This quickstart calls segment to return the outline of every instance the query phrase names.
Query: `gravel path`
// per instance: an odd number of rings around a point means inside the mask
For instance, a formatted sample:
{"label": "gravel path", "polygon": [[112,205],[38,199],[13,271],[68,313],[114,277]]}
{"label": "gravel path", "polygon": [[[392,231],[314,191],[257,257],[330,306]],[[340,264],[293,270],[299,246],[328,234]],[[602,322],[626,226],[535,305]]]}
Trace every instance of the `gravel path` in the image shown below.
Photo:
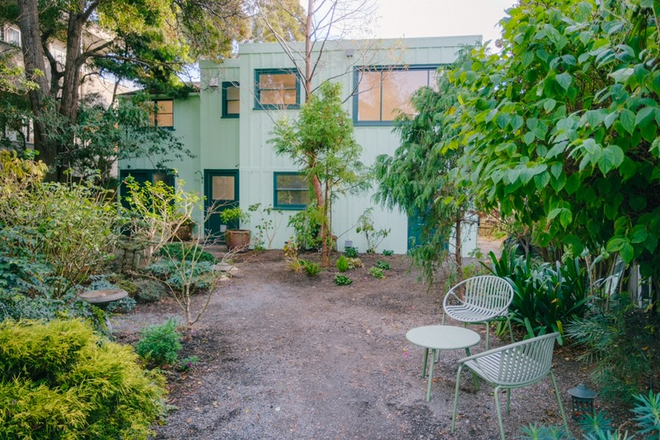
{"label": "gravel path", "polygon": [[[408,270],[407,260],[400,256],[382,258],[393,264],[384,281],[369,277],[366,268],[350,272],[354,284],[338,288],[332,281],[335,271],[329,271],[314,279],[290,272],[277,251],[247,255],[237,264],[238,274],[214,294],[209,311],[198,325],[193,343],[186,344],[183,356],[198,355],[201,360],[190,373],[171,376],[170,403],[178,408],[170,413],[165,425],[155,427],[159,439],[499,439],[491,387],[484,384],[477,393],[468,375],[463,375],[459,405],[458,431],[452,435],[449,431],[457,362],[464,355],[464,351],[443,352],[436,369],[431,402],[425,402],[426,381],[421,378],[423,349],[410,344],[404,336],[413,327],[440,323],[440,295],[427,290]],[[509,439],[518,436],[520,426],[535,422],[560,423],[550,379],[513,393],[510,415],[503,417]],[[159,323],[178,313],[174,303],[168,299],[156,304],[138,307],[133,313],[117,318],[115,326],[119,340],[134,341],[140,328],[148,324]],[[570,411],[566,390],[576,385],[576,375],[586,375],[570,355],[559,350],[554,356],[563,364],[557,372],[565,408]],[[376,257],[364,256],[365,266],[374,265]],[[483,338],[481,344],[473,348],[473,353],[483,351]],[[484,326],[472,326],[474,330],[484,334]]]}

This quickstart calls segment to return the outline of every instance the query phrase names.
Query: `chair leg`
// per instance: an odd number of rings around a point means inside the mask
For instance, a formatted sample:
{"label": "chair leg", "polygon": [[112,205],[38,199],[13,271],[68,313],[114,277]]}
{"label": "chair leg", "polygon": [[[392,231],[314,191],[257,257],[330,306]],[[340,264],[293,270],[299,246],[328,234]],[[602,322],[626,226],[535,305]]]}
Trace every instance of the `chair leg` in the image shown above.
{"label": "chair leg", "polygon": [[555,377],[552,371],[549,371],[550,375],[553,382],[555,392],[558,404],[562,417],[565,429],[567,434],[571,434],[570,433],[568,426],[566,417],[561,400]]}
{"label": "chair leg", "polygon": [[454,402],[452,419],[451,428],[451,432],[454,433],[455,429],[455,423],[457,411],[457,405],[458,397],[460,382],[461,372],[464,364],[460,364],[458,369],[456,381],[455,394]]}
{"label": "chair leg", "polygon": [[495,403],[498,420],[501,436],[501,440],[506,440],[504,431],[502,418],[500,405],[499,398],[499,391],[500,387],[499,386],[495,388],[494,393]]}
{"label": "chair leg", "polygon": [[486,331],[487,329],[486,336],[486,341],[485,350],[488,351],[489,349],[489,339],[490,327],[489,322],[486,322]]}
{"label": "chair leg", "polygon": [[507,415],[511,414],[510,413],[510,401],[512,389],[510,388],[506,390],[507,396]]}
{"label": "chair leg", "polygon": [[442,320],[441,324],[444,325],[445,323],[445,318],[446,314],[444,312],[442,315]]}

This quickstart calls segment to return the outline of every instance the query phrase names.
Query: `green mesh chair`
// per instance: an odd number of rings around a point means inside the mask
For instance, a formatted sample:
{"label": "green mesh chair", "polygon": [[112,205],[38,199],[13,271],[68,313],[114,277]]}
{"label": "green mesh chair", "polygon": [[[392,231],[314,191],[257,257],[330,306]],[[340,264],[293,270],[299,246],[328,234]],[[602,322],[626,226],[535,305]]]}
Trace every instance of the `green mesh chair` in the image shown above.
{"label": "green mesh chair", "polygon": [[566,431],[569,432],[567,422],[554,375],[551,370],[554,345],[559,333],[552,333],[512,344],[460,359],[457,375],[451,431],[454,432],[457,409],[460,380],[462,369],[466,367],[495,387],[494,392],[495,403],[502,440],[505,440],[499,397],[499,390],[507,390],[507,414],[509,413],[511,389],[525,387],[535,383],[550,375],[554,386],[555,393]]}
{"label": "green mesh chair", "polygon": [[442,321],[444,325],[445,315],[465,324],[485,324],[487,329],[486,338],[486,351],[489,347],[489,340],[490,322],[496,320],[506,320],[513,343],[513,336],[508,311],[513,298],[514,292],[512,287],[505,279],[490,275],[483,275],[466,279],[452,288],[445,296],[443,303],[444,312]]}

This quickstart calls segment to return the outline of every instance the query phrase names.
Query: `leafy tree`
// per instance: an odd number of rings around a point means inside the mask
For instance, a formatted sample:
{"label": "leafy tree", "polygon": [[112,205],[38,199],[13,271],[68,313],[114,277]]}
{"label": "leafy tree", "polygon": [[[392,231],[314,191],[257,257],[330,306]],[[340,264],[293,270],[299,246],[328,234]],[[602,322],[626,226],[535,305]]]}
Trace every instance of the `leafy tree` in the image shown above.
{"label": "leafy tree", "polygon": [[483,48],[474,51],[472,67],[450,73],[451,82],[466,89],[458,98],[464,104],[460,140],[465,146],[465,160],[472,169],[472,182],[489,207],[500,207],[505,215],[512,214],[524,222],[538,224],[541,244],[557,237],[577,255],[586,248],[593,252],[618,253],[626,263],[638,260],[642,272],[660,286],[660,253],[657,248],[660,228],[660,140],[658,136],[660,81],[658,28],[660,3],[648,0],[629,2],[572,0],[553,3],[530,1],[509,10],[505,20],[501,54],[490,55]]}
{"label": "leafy tree", "polygon": [[298,120],[291,122],[285,119],[277,124],[270,141],[274,146],[278,155],[289,155],[306,174],[309,180],[317,179],[322,188],[322,199],[316,203],[321,215],[322,262],[325,267],[329,266],[329,255],[332,249],[332,232],[330,216],[333,197],[351,191],[357,191],[364,188],[367,182],[362,163],[358,160],[362,150],[353,137],[353,124],[348,114],[343,108],[341,98],[341,84],[326,82],[319,87],[320,99],[316,94],[310,95],[306,103],[302,106]]}
{"label": "leafy tree", "polygon": [[[459,276],[462,279],[462,261],[461,252],[462,226],[472,211],[472,192],[469,186],[460,185],[458,161],[463,153],[462,147],[449,141],[457,134],[458,128],[454,126],[461,114],[461,107],[457,97],[457,89],[448,82],[446,75],[438,75],[437,90],[426,87],[419,90],[412,96],[412,104],[417,112],[415,116],[401,115],[398,119],[396,129],[400,134],[402,143],[393,156],[378,155],[375,166],[375,173],[379,186],[375,196],[377,201],[391,208],[397,207],[411,217],[420,217],[422,226],[421,241],[411,252],[414,261],[423,268],[428,282],[432,283],[435,272],[446,260],[449,253],[453,254]],[[453,245],[449,247],[453,237]]]}

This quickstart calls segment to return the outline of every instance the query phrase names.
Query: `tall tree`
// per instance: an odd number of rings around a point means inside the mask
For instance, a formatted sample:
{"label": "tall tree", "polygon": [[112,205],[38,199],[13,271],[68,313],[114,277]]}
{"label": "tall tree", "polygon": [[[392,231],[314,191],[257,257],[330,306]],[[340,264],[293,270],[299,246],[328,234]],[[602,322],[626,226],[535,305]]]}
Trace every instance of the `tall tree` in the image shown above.
{"label": "tall tree", "polygon": [[320,88],[320,98],[315,94],[311,95],[301,109],[299,118],[294,122],[283,120],[276,126],[271,141],[278,154],[288,155],[304,170],[308,177],[317,179],[321,183],[323,199],[318,207],[321,212],[322,261],[324,266],[329,265],[329,255],[332,249],[332,230],[330,218],[332,201],[337,195],[364,188],[367,182],[363,167],[359,160],[362,149],[355,141],[353,133],[353,124],[348,114],[343,108],[341,97],[341,84],[326,82]]}
{"label": "tall tree", "polygon": [[[466,147],[465,161],[473,171],[471,182],[489,206],[501,208],[505,215],[513,214],[526,223],[539,225],[539,238],[546,243],[557,237],[577,255],[585,249],[595,253],[618,253],[627,264],[637,260],[644,275],[651,276],[659,292],[660,281],[660,137],[658,131],[660,116],[660,6],[657,1],[624,2],[580,0],[551,3],[530,1],[509,10],[504,25],[502,53],[494,56],[478,49],[473,55],[473,67],[451,73],[452,82],[468,91],[461,99],[464,104],[460,139]],[[654,306],[659,306],[657,293]]]}
{"label": "tall tree", "polygon": [[[397,207],[411,218],[419,218],[421,226],[421,241],[410,251],[414,262],[422,267],[427,281],[431,284],[437,271],[446,260],[449,254],[453,254],[456,269],[460,280],[462,276],[462,253],[463,227],[473,212],[473,194],[470,186],[461,185],[461,171],[458,162],[463,153],[463,148],[453,140],[459,130],[456,124],[460,120],[461,106],[458,100],[458,89],[451,85],[445,74],[437,76],[437,89],[426,87],[417,91],[411,99],[416,112],[414,116],[402,114],[398,119],[396,127],[401,137],[401,145],[392,156],[386,155],[378,156],[374,167],[378,188],[374,199],[390,208]],[[456,64],[467,62],[465,55]]]}
{"label": "tall tree", "polygon": [[[39,85],[29,93],[35,128],[35,146],[42,160],[49,165],[55,165],[65,145],[75,142],[74,133],[67,127],[75,124],[79,115],[81,70],[85,66],[120,79],[130,79],[151,88],[164,89],[179,82],[175,74],[196,56],[223,57],[231,53],[232,41],[247,33],[248,26],[240,0],[177,0],[173,2],[138,0],[80,0],[52,2],[43,0],[11,0],[0,8],[0,21],[17,23],[21,31],[21,44],[26,74]],[[66,59],[63,64],[51,52],[53,41],[63,42],[66,47]],[[47,125],[52,118],[44,114],[50,110],[62,116],[64,124]],[[47,71],[50,75],[50,80],[44,75]]]}

